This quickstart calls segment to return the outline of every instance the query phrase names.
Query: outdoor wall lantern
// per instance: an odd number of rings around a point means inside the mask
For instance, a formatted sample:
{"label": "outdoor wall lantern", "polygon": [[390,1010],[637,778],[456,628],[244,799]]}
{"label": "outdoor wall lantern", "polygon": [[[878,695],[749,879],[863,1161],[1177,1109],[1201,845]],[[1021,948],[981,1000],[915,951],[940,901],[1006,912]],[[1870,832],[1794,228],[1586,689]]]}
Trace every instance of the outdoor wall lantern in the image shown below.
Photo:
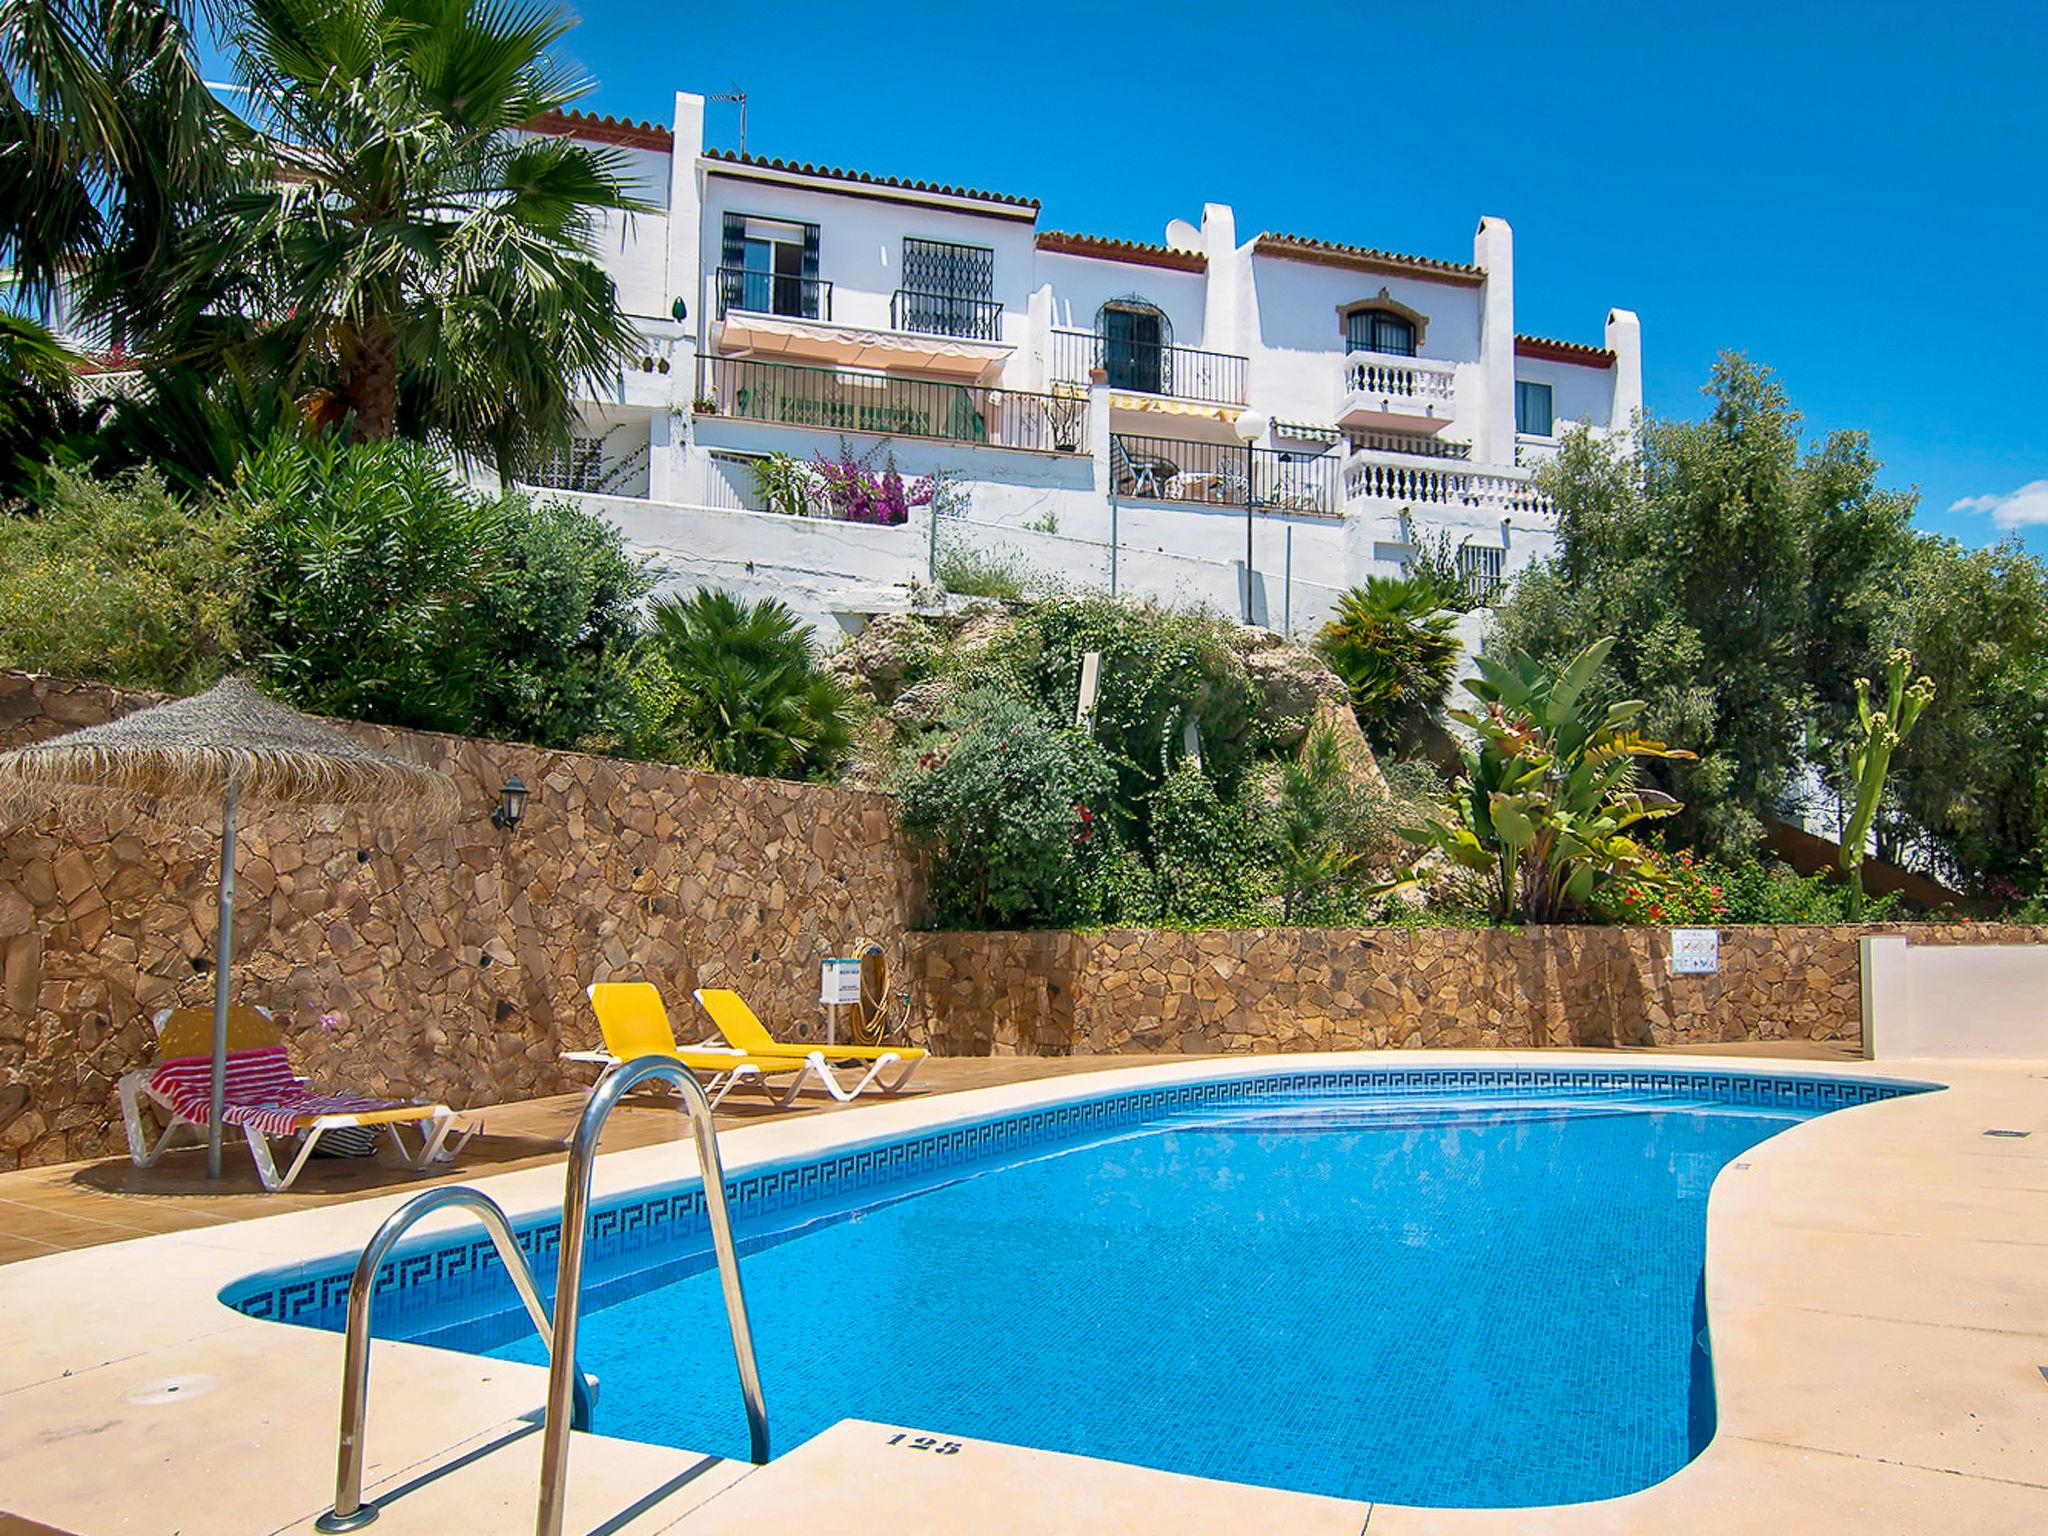
{"label": "outdoor wall lantern", "polygon": [[674,319],[679,323],[686,322],[688,318],[688,308],[684,298],[679,296],[673,301],[671,313]]}
{"label": "outdoor wall lantern", "polygon": [[493,825],[503,831],[514,831],[521,820],[529,790],[516,774],[507,780],[501,789],[501,803],[492,811],[490,819]]}

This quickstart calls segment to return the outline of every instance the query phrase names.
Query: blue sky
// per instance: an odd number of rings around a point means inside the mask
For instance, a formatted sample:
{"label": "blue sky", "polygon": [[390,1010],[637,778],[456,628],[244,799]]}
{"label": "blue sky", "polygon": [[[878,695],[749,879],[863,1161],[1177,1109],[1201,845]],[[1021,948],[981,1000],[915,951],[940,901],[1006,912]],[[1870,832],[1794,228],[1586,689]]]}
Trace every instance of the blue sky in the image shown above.
{"label": "blue sky", "polygon": [[[1889,483],[1921,488],[1921,524],[1979,544],[1999,536],[1999,505],[2048,554],[2048,210],[2041,170],[2048,139],[2048,6],[1783,3],[1394,4],[968,4],[649,7],[644,0],[582,0],[565,48],[598,82],[588,107],[669,123],[674,90],[747,90],[750,150],[1038,196],[1045,226],[1156,241],[1170,217],[1195,217],[1204,200],[1234,203],[1241,232],[1271,228],[1463,260],[1480,214],[1504,215],[1516,230],[1519,329],[1596,343],[1609,305],[1635,308],[1644,322],[1647,404],[1662,414],[1692,414],[1716,351],[1735,347],[1779,370],[1811,433],[1856,426],[1871,432]],[[737,138],[733,109],[713,106],[707,136],[723,147]]]}

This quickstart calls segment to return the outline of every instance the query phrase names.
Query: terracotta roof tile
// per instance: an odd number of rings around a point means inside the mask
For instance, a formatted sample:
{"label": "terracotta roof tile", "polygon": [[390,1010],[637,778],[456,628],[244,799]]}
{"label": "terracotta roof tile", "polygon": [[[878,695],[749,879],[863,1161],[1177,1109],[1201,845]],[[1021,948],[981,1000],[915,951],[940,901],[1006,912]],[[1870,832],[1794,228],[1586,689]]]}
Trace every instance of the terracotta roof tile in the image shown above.
{"label": "terracotta roof tile", "polygon": [[1040,206],[1038,200],[978,189],[884,176],[832,166],[747,154],[707,147],[704,151],[704,158],[729,164],[921,194],[983,201],[1030,211],[1035,215]]}
{"label": "terracotta roof tile", "polygon": [[1254,254],[1294,259],[1379,272],[1443,279],[1473,286],[1484,280],[1484,271],[1478,266],[1283,233],[1261,232],[1253,243]]}
{"label": "terracotta roof tile", "polygon": [[672,130],[649,123],[573,110],[548,113],[530,120],[522,126],[535,133],[566,135],[590,141],[639,148],[653,149],[668,153],[674,152]]}
{"label": "terracotta roof tile", "polygon": [[1206,270],[1206,255],[1172,247],[1090,235],[1056,231],[1041,231],[1035,240],[1038,249],[1054,253],[1069,254],[1177,270],[1200,272]]}
{"label": "terracotta roof tile", "polygon": [[1617,355],[1611,350],[1586,344],[1518,334],[1515,338],[1515,355],[1539,358],[1571,364],[1588,365],[1605,368],[1615,365]]}

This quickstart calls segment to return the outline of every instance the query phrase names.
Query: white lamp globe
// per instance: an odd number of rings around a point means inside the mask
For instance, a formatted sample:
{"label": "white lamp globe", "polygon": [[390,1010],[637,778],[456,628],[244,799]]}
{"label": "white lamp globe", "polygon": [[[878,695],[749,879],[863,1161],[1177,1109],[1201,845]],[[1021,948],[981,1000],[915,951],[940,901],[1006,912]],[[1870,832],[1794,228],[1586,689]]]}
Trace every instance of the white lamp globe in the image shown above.
{"label": "white lamp globe", "polygon": [[1247,412],[1240,415],[1234,423],[1235,432],[1241,441],[1248,445],[1255,443],[1265,436],[1270,426],[1270,420],[1265,414],[1258,412]]}

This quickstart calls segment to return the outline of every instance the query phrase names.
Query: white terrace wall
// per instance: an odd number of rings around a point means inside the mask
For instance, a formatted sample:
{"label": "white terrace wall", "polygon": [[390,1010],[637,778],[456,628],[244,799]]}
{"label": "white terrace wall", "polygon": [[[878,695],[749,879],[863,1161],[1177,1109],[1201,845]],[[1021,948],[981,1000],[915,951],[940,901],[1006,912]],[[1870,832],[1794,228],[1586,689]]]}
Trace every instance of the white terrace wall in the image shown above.
{"label": "white terrace wall", "polygon": [[2032,944],[1980,943],[1929,945],[1907,935],[1866,937],[1861,942],[1866,1055],[1872,1059],[1927,1058],[2039,1059],[2048,1055],[2048,950]]}

